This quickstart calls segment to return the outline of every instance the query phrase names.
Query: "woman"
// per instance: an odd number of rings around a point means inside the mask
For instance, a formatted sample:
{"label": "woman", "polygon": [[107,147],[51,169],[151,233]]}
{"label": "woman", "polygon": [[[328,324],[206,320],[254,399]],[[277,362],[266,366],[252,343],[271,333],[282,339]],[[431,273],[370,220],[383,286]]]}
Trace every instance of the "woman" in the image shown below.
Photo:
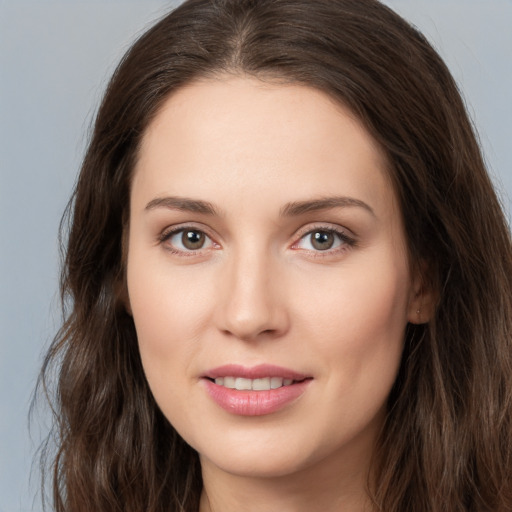
{"label": "woman", "polygon": [[42,377],[58,364],[56,416],[58,451],[53,464],[56,511],[205,511],[260,510],[504,511],[512,509],[511,383],[512,265],[510,236],[456,86],[445,66],[423,37],[393,12],[374,0],[188,0],[137,40],[116,71],[103,100],[69,211],[70,227],[61,291],[71,310],[47,357]]}

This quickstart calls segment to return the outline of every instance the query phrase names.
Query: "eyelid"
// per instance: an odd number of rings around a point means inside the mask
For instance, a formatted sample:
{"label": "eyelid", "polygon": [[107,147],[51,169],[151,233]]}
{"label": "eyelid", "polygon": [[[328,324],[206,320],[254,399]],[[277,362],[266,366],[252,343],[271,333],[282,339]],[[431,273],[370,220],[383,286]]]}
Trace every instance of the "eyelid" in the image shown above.
{"label": "eyelid", "polygon": [[[346,228],[336,224],[326,223],[310,223],[296,231],[293,237],[294,241],[290,247],[291,249],[314,253],[316,257],[320,257],[332,255],[346,250],[357,245],[357,237],[351,231]],[[201,232],[211,241],[212,247],[201,248],[196,250],[182,250],[169,245],[164,248],[174,254],[185,256],[193,256],[222,247],[216,240],[216,237],[211,234],[211,230],[206,226],[200,223],[192,222],[185,222],[179,224],[168,226],[158,234],[157,239],[158,244],[164,245],[170,238],[178,233],[188,230]],[[341,245],[333,249],[317,250],[302,249],[297,246],[304,237],[316,231],[324,231],[334,233],[342,241]]]}
{"label": "eyelid", "polygon": [[[165,249],[174,254],[186,256],[194,256],[210,250],[220,248],[220,244],[214,238],[207,227],[199,223],[185,223],[187,222],[167,227],[160,232],[157,237],[157,242],[165,247]],[[200,248],[196,250],[183,250],[169,245],[165,246],[166,242],[175,235],[188,230],[201,232],[212,242],[213,247]]]}
{"label": "eyelid", "polygon": [[[294,237],[295,240],[291,246],[292,249],[315,253],[318,257],[331,255],[334,253],[353,247],[357,244],[357,237],[348,229],[338,225],[329,223],[314,223],[312,224],[308,224],[297,231]],[[342,242],[341,247],[337,247],[333,249],[327,249],[323,251],[318,250],[314,251],[306,249],[301,249],[297,246],[304,237],[318,231],[323,231],[333,233],[339,237]]]}

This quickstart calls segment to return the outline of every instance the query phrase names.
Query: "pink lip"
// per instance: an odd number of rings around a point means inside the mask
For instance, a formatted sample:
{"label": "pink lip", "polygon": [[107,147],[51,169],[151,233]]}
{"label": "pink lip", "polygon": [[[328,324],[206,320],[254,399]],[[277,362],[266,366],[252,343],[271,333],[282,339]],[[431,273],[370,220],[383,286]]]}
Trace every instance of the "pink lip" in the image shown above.
{"label": "pink lip", "polygon": [[[272,365],[261,365],[249,368],[238,365],[226,365],[207,371],[202,380],[207,392],[214,402],[229,413],[242,416],[259,416],[273,413],[278,411],[297,399],[304,394],[312,379],[306,375],[284,368]],[[251,379],[270,377],[277,377],[299,381],[292,384],[275,389],[260,391],[240,391],[215,384],[211,379],[226,376],[239,377]]]}
{"label": "pink lip", "polygon": [[252,379],[271,377],[280,377],[284,379],[303,380],[310,376],[286,368],[274,365],[263,364],[252,367],[245,367],[241,365],[230,364],[211,369],[202,376],[211,379],[228,376]]}

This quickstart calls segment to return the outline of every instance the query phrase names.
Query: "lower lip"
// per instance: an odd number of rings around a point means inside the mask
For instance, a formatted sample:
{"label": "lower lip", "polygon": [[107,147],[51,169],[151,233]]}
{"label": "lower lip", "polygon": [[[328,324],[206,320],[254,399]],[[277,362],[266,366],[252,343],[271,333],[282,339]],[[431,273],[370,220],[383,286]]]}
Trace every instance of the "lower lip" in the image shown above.
{"label": "lower lip", "polygon": [[262,391],[241,391],[224,387],[216,384],[208,379],[203,379],[208,393],[215,403],[228,412],[236,415],[247,416],[257,416],[271,414],[280,410],[303,395],[311,379],[274,389]]}

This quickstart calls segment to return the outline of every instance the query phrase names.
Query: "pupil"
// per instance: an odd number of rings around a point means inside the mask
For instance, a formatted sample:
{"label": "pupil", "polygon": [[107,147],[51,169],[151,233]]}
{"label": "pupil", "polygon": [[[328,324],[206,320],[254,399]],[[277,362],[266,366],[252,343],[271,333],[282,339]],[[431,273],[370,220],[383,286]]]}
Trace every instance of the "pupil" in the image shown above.
{"label": "pupil", "polygon": [[320,250],[328,250],[333,246],[334,242],[334,237],[333,233],[328,232],[324,231],[319,231],[312,234],[312,244],[315,249]]}
{"label": "pupil", "polygon": [[203,246],[205,237],[204,233],[197,231],[185,231],[182,236],[182,242],[185,248],[192,250],[199,249]]}

